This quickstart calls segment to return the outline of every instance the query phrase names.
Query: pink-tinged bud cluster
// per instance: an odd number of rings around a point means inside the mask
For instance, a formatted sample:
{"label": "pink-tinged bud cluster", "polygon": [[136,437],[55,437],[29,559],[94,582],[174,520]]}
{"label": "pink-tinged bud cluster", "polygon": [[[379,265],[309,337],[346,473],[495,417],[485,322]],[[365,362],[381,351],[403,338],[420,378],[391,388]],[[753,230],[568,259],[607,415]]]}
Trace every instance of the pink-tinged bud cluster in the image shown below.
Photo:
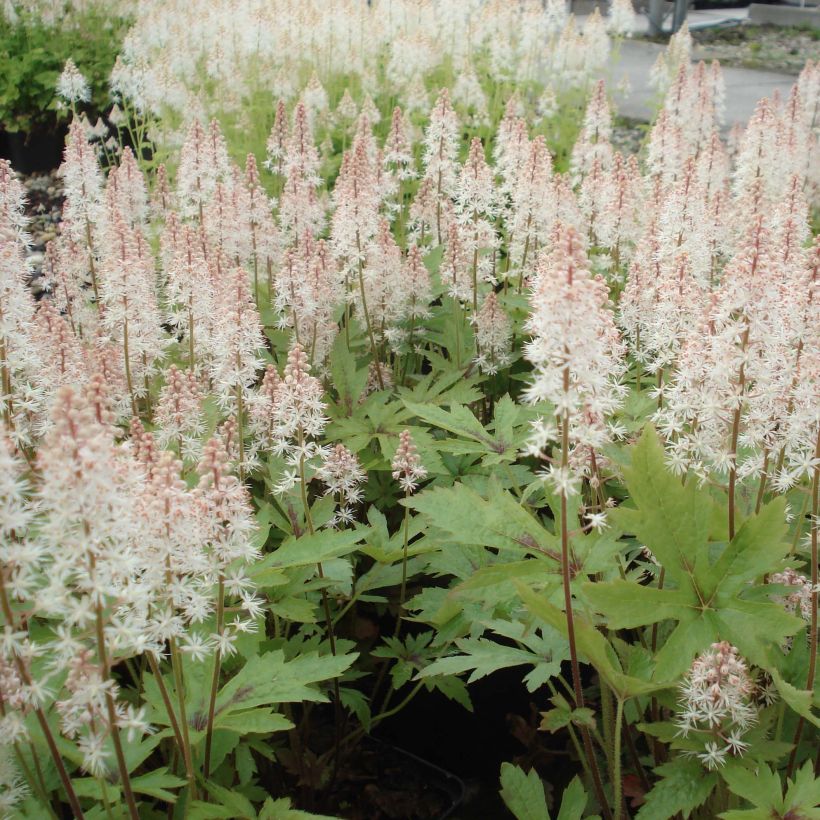
{"label": "pink-tinged bud cluster", "polygon": [[83,245],[88,253],[94,254],[93,229],[102,217],[103,189],[103,178],[95,150],[89,143],[80,120],[74,119],[70,126],[65,148],[63,162],[58,171],[64,186],[65,202],[63,208],[63,218],[66,231],[70,233],[75,240]]}
{"label": "pink-tinged bud cluster", "polygon": [[523,278],[525,271],[532,266],[532,261],[536,258],[539,248],[546,243],[554,227],[556,216],[556,207],[552,171],[552,159],[544,137],[539,135],[526,145],[526,150],[509,183],[509,263],[504,270],[504,277],[514,279]]}
{"label": "pink-tinged bud cluster", "polygon": [[27,503],[26,494],[28,485],[24,478],[22,458],[16,451],[4,425],[0,421],[0,557],[5,575],[5,582],[19,601],[27,600],[32,593],[36,570],[40,558],[38,550],[26,540],[27,532],[33,517],[32,511]]}
{"label": "pink-tinged bud cluster", "polygon": [[363,485],[366,479],[366,473],[361,467],[358,457],[342,444],[337,444],[325,454],[315,476],[325,484],[325,494],[335,496],[338,505],[329,523],[330,526],[343,527],[355,521],[355,507],[363,497]]}
{"label": "pink-tinged bud cluster", "polygon": [[596,164],[602,173],[608,171],[612,165],[613,151],[610,141],[612,130],[612,118],[604,81],[599,81],[596,85],[586,110],[583,126],[573,149],[571,164],[574,177],[578,182],[591,172]]}
{"label": "pink-tinged bud cluster", "polygon": [[[270,405],[270,434],[274,452],[284,455],[291,469],[284,472],[276,486],[276,491],[280,493],[288,492],[300,481],[302,469],[314,459],[323,457],[324,449],[313,440],[321,436],[328,421],[325,412],[324,391],[320,380],[310,373],[311,367],[306,353],[297,343],[289,351],[283,376],[279,382],[269,376],[267,391],[271,393],[270,399],[264,399],[256,412],[263,411]],[[259,414],[257,424],[264,424],[264,415]]]}
{"label": "pink-tinged bud cluster", "polygon": [[204,445],[202,458],[197,468],[200,478],[195,492],[202,503],[208,525],[208,530],[205,537],[210,546],[212,559],[218,568],[224,568],[237,559],[247,562],[256,557],[257,551],[248,540],[255,527],[250,502],[250,496],[242,483],[229,470],[230,457],[221,438],[213,437]]}
{"label": "pink-tinged bud cluster", "polygon": [[286,241],[297,240],[306,232],[314,236],[318,235],[325,223],[325,207],[316,194],[321,181],[319,174],[320,158],[314,142],[313,134],[305,105],[299,102],[294,112],[292,130],[284,146],[282,157],[274,160],[286,178],[280,199],[279,214],[280,227]]}
{"label": "pink-tinged bud cluster", "polygon": [[776,595],[773,599],[783,605],[787,612],[798,615],[808,622],[811,618],[813,598],[818,596],[818,589],[813,589],[810,579],[791,568],[787,568],[781,572],[770,574],[769,583],[789,588],[789,592],[783,595]]}
{"label": "pink-tinged bud cluster", "polygon": [[177,198],[184,216],[201,216],[204,208],[219,182],[225,180],[229,175],[230,165],[226,146],[217,123],[213,122],[207,131],[199,120],[195,119],[191,124],[180,152],[179,165],[176,176],[177,184]]}
{"label": "pink-tinged bud cluster", "polygon": [[265,165],[269,170],[281,176],[283,172],[283,166],[287,145],[287,114],[284,100],[280,98],[277,103],[273,125],[266,144],[267,159]]}
{"label": "pink-tinged bud cluster", "polygon": [[384,166],[399,182],[415,178],[414,160],[408,123],[401,109],[397,105],[392,112],[390,129],[385,140],[383,159]]}
{"label": "pink-tinged bud cluster", "polygon": [[476,345],[479,352],[476,361],[480,369],[484,372],[490,374],[496,373],[499,369],[507,366],[511,360],[511,337],[512,333],[510,320],[503,308],[499,303],[496,293],[491,291],[487,296],[475,317],[474,325]]}
{"label": "pink-tinged bud cluster", "polygon": [[682,737],[695,737],[703,742],[702,751],[692,753],[710,770],[723,766],[729,757],[741,756],[749,746],[742,738],[757,719],[757,709],[752,700],[756,687],[744,660],[738,653],[737,648],[724,641],[712,644],[710,650],[696,657],[680,688],[679,711],[677,722]]}
{"label": "pink-tinged bud cluster", "polygon": [[262,363],[259,354],[264,345],[264,340],[260,318],[252,293],[247,273],[242,267],[234,267],[223,273],[223,278],[215,283],[212,311],[209,321],[208,360],[208,371],[212,384],[223,407],[234,410],[250,390]]}
{"label": "pink-tinged bud cluster", "polygon": [[354,271],[365,259],[367,245],[378,229],[380,197],[373,160],[368,156],[367,139],[359,136],[352,147],[344,156],[334,192],[335,210],[332,219],[332,245],[334,254],[348,271]]}
{"label": "pink-tinged bud cluster", "polygon": [[[30,440],[32,421],[25,403],[31,402],[32,378],[41,365],[32,347],[27,341],[35,309],[33,297],[27,286],[25,256],[28,241],[27,220],[24,214],[25,195],[22,185],[15,177],[9,162],[0,159],[0,414],[7,426],[9,434],[22,443]],[[28,394],[29,402],[23,398]]]}
{"label": "pink-tinged bud cluster", "polygon": [[412,493],[417,489],[418,483],[426,478],[428,473],[421,460],[409,429],[405,429],[400,433],[399,442],[392,461],[392,474],[394,479],[398,480],[401,487],[407,494]]}
{"label": "pink-tinged bud cluster", "polygon": [[[425,178],[430,180],[434,188],[436,197],[440,198],[442,194],[451,195],[455,192],[455,186],[457,178],[457,160],[459,137],[459,125],[457,116],[452,107],[447,89],[442,89],[430,115],[429,122],[424,135],[424,151],[422,160]],[[434,226],[439,236],[441,236],[440,226]]]}
{"label": "pink-tinged bud cluster", "polygon": [[192,458],[197,452],[198,441],[205,428],[204,417],[202,411],[202,393],[198,378],[193,371],[182,371],[172,364],[165,373],[165,384],[160,392],[154,416],[154,421],[158,428],[158,440],[163,449],[174,443],[178,448],[178,456]]}

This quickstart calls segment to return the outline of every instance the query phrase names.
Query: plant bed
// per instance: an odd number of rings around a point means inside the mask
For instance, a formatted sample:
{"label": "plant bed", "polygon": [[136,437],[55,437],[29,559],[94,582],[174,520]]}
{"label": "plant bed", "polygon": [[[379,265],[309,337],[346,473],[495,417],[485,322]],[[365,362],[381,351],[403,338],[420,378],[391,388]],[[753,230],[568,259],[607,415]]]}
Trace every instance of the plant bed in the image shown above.
{"label": "plant bed", "polygon": [[[652,69],[660,110],[647,130],[616,117],[602,72],[611,46],[634,14],[626,0],[578,25],[556,4],[427,2],[144,0],[113,74],[112,134],[73,116],[58,176],[23,180],[0,162],[0,813],[99,820],[301,820],[309,818],[528,820],[693,820],[814,817],[820,805],[816,764],[820,545],[820,239],[813,237],[820,200],[820,65],[807,64],[789,97],[762,101],[744,131],[721,136],[721,66],[692,63],[690,33],[678,33]],[[72,110],[86,97],[86,80],[70,64],[60,76],[60,95]],[[49,284],[35,300],[30,279],[35,255],[41,253]]]}
{"label": "plant bed", "polygon": [[740,25],[694,30],[692,36],[696,46],[693,53],[694,59],[719,60],[722,65],[760,69],[793,74],[798,74],[808,60],[820,58],[820,29],[806,29],[744,23]]}

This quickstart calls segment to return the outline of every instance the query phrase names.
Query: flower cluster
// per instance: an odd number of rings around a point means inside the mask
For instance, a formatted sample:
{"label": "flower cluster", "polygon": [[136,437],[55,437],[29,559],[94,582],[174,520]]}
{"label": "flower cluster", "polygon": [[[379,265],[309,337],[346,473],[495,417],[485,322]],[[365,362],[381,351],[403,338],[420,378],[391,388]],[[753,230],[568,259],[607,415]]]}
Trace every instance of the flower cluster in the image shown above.
{"label": "flower cluster", "polygon": [[756,722],[756,709],[751,699],[756,687],[744,660],[739,656],[737,648],[724,641],[712,644],[709,651],[701,654],[694,660],[687,676],[680,686],[680,712],[678,716],[679,733],[684,737],[694,735],[703,740],[703,750],[696,755],[707,768],[714,769],[724,765],[727,756],[740,756],[749,746],[743,740],[744,733]]}
{"label": "flower cluster", "polygon": [[[113,90],[142,114],[180,113],[191,111],[238,110],[258,89],[290,101],[300,92],[297,77],[310,78],[305,98],[312,118],[332,115],[323,83],[338,75],[357,77],[367,88],[382,66],[393,92],[421,109],[427,104],[423,78],[452,59],[460,79],[453,91],[473,108],[479,120],[486,102],[472,62],[478,54],[497,83],[513,78],[538,82],[546,75],[562,86],[581,87],[605,68],[609,50],[608,25],[596,12],[580,31],[561,3],[482,3],[455,0],[388,0],[370,5],[353,0],[307,0],[296,4],[283,0],[261,5],[253,0],[196,0],[192,2],[145,2],[128,35],[112,76]],[[627,27],[632,6],[625,0],[615,5],[609,27],[617,35]],[[171,62],[162,49],[167,42],[186,42],[189,46]],[[203,93],[200,70],[205,64],[212,95]],[[163,140],[177,136],[169,126],[160,126]],[[351,106],[347,102],[338,115],[352,120]]]}
{"label": "flower cluster", "polygon": [[782,572],[774,573],[769,577],[769,583],[786,587],[790,590],[787,594],[775,597],[785,608],[788,612],[800,615],[804,620],[810,621],[813,601],[818,596],[818,589],[812,589],[811,581],[805,576],[790,568],[786,568]]}
{"label": "flower cluster", "polygon": [[392,472],[393,478],[399,481],[401,487],[409,494],[416,490],[419,482],[424,480],[427,476],[427,470],[423,465],[410,431],[406,429],[400,433],[398,446],[392,459]]}

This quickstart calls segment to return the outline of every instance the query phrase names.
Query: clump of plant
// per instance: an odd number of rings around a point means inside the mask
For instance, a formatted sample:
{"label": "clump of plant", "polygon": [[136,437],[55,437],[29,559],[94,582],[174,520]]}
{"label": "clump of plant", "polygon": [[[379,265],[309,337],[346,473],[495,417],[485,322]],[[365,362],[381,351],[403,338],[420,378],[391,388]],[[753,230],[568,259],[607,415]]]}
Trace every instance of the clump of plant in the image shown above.
{"label": "clump of plant", "polygon": [[502,669],[519,668],[544,737],[551,736],[572,769],[550,796],[538,769],[501,761],[501,796],[517,818],[813,817],[820,803],[817,778],[818,518],[820,514],[820,343],[816,326],[820,245],[809,229],[816,202],[818,66],[808,65],[787,101],[762,100],[731,155],[720,134],[722,87],[719,66],[686,65],[682,39],[655,71],[667,93],[640,158],[615,151],[606,86],[596,83],[564,162],[526,119],[531,97],[513,94],[487,141],[463,123],[469,112],[443,87],[415,130],[401,104],[381,111],[371,97],[345,93],[334,110],[314,108],[320,86],[311,80],[293,105],[277,104],[264,155],[235,164],[219,121],[190,120],[172,165],[145,172],[128,146],[105,174],[81,118],[72,120],[60,173],[67,191],[62,230],[45,253],[51,293],[36,304],[26,286],[24,192],[7,164],[0,164],[0,613],[0,746],[5,754],[3,804],[34,816],[70,810],[75,816],[299,817],[301,807],[336,814],[356,749],[403,709],[433,691],[471,710],[471,684]]}
{"label": "clump of plant", "polygon": [[79,101],[81,108],[91,116],[105,112],[110,106],[109,79],[127,24],[124,19],[99,8],[91,7],[83,10],[72,10],[54,20],[45,19],[37,13],[22,10],[13,17],[0,17],[0,59],[5,67],[0,82],[0,126],[6,131],[28,134],[37,131],[52,131],[72,115],[57,91],[58,81],[67,61],[71,60],[86,79],[85,93]]}

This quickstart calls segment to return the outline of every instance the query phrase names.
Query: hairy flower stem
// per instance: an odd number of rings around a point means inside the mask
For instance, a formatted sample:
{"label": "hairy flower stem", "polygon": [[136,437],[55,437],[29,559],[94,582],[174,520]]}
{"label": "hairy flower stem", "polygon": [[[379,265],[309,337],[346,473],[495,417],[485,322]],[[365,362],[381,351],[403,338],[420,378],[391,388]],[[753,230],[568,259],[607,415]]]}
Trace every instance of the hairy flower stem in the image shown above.
{"label": "hairy flower stem", "polygon": [[[298,442],[301,452],[299,464],[300,488],[306,523],[309,534],[313,535],[315,531],[307,495],[307,485],[304,452],[304,433],[300,426],[298,433]],[[333,677],[334,699],[334,756],[333,779],[335,780],[338,764],[338,756],[340,748],[341,724],[341,708],[340,689],[338,677]],[[323,585],[321,592],[322,601],[327,627],[327,632],[331,653],[335,657],[337,653],[335,634],[328,596],[326,589]],[[317,563],[317,569],[320,580],[325,578],[321,561]]]}
{"label": "hairy flower stem", "polygon": [[[818,433],[814,454],[815,466],[813,471],[810,524],[811,574],[811,588],[814,593],[811,597],[811,606],[809,632],[809,657],[806,690],[813,692],[816,678],[818,647],[818,596],[816,591],[818,586],[818,517],[820,513],[820,433]],[[804,717],[800,717],[796,726],[788,769],[787,777],[792,777],[796,764],[798,749],[805,721]]]}
{"label": "hairy flower stem", "polygon": [[[117,722],[116,708],[113,696],[107,691],[105,697],[110,732],[113,744],[124,795],[129,814],[132,820],[139,820],[139,814],[132,789]],[[96,607],[96,636],[102,680],[108,680],[110,675],[110,667],[105,644],[102,604],[98,603]]]}
{"label": "hairy flower stem", "polygon": [[[601,696],[600,708],[602,721],[603,737],[602,747],[607,763],[610,779],[614,778],[614,757],[613,753],[614,743],[614,714],[612,693],[605,681],[599,675],[599,685]],[[612,805],[617,809],[617,804]]]}
{"label": "hairy flower stem", "polygon": [[189,370],[193,372],[195,368],[195,351],[194,328],[194,321],[192,301],[193,297],[189,295],[188,312],[188,336]]}
{"label": "hairy flower stem", "polygon": [[[566,492],[562,490],[560,497],[562,577],[572,675],[576,709],[584,708],[584,699],[577,652],[572,604],[571,579],[571,570],[569,560],[569,537],[567,517],[567,503]],[[594,789],[601,809],[607,820],[614,820],[606,799],[589,730],[585,725],[580,727],[586,757],[592,776]],[[561,466],[564,471],[568,468],[569,452],[569,413],[565,409],[562,421],[562,437]],[[565,367],[563,373],[564,391],[569,393],[570,383],[569,367]]]}
{"label": "hairy flower stem", "polygon": [[156,660],[151,652],[146,652],[148,663],[156,681],[173,731],[176,743],[181,753],[184,753],[184,744],[175,712],[173,708],[169,694]]}
{"label": "hairy flower stem", "polygon": [[239,457],[238,472],[240,482],[244,484],[245,474],[245,454],[244,433],[243,416],[244,410],[242,392],[242,384],[236,386],[237,408],[236,420],[237,422],[237,433],[239,452]]}
{"label": "hairy flower stem", "polygon": [[[436,213],[436,220],[437,242],[438,246],[442,244],[441,217],[442,174],[442,172],[439,167],[437,182]],[[439,163],[443,155],[443,138],[441,138],[439,142]]]}
{"label": "hairy flower stem", "polygon": [[479,239],[477,226],[478,220],[478,212],[474,211],[473,217],[474,231],[474,246],[473,253],[472,276],[473,310],[473,317],[477,316],[478,312],[478,239]]}
{"label": "hairy flower stem", "polygon": [[401,629],[406,593],[407,571],[409,535],[409,506],[408,504],[410,493],[409,489],[405,489],[405,503],[403,527],[403,545],[402,568],[402,577],[400,589],[399,604],[399,610],[394,635],[398,639]]}
{"label": "hairy flower stem", "polygon": [[[95,262],[94,261],[93,243],[92,239],[91,228],[88,218],[85,219],[85,230],[88,258],[89,270],[91,274],[93,293],[94,293],[95,303],[99,306],[100,301],[99,296]],[[85,186],[83,186],[83,195],[85,195]]]}
{"label": "hairy flower stem", "polygon": [[126,315],[123,325],[123,344],[124,366],[126,381],[131,403],[132,413],[134,417],[138,417],[138,413],[133,385],[130,363],[130,359],[128,337],[128,320]]}
{"label": "hairy flower stem", "polygon": [[[520,295],[523,291],[524,283],[525,268],[530,242],[530,236],[527,234],[523,251],[517,286],[517,291]],[[531,219],[530,215],[527,222],[527,230],[529,230]]]}
{"label": "hairy flower stem", "polygon": [[[36,706],[34,709],[37,720],[45,739],[71,808],[76,820],[83,820],[84,814],[57,746],[53,733],[41,706]],[[5,572],[0,568],[0,605],[7,625],[13,628],[15,623],[14,613],[11,607],[6,587]],[[15,654],[14,659],[16,668],[21,679],[28,687],[32,686],[33,682],[28,670],[20,657]]]}
{"label": "hairy flower stem", "polygon": [[[656,766],[661,764],[666,758],[664,747],[657,738],[651,738],[651,745]],[[660,706],[656,697],[653,696],[650,704],[650,711],[653,721],[658,722],[661,720],[660,711]],[[654,623],[652,627],[650,648],[653,657],[657,651],[658,631],[658,623]],[[660,569],[657,589],[661,591],[664,587],[665,575],[665,570],[662,566]]]}
{"label": "hairy flower stem", "polygon": [[[3,416],[5,423],[9,430],[13,430],[13,408],[11,396],[12,396],[10,369],[7,363],[5,339],[0,337],[0,389],[4,398],[3,412]],[[0,310],[0,320],[2,320],[2,310]]]}
{"label": "hairy flower stem", "polygon": [[[216,648],[207,719],[203,771],[203,775],[206,780],[210,777],[210,768],[215,710],[221,666],[221,647]],[[224,629],[224,575],[220,573],[218,584],[216,623],[217,634],[221,639]]]}
{"label": "hairy flower stem", "polygon": [[[178,746],[182,754],[191,795],[191,799],[196,799],[197,793],[186,710],[184,681],[182,663],[177,642],[175,637],[170,637],[169,644],[172,672],[177,696],[179,711],[179,722],[175,724],[175,733]],[[162,678],[158,670],[154,672],[173,725],[175,722],[175,715]],[[165,578],[168,589],[173,587],[173,577],[170,556],[166,556]],[[152,655],[148,652],[149,664],[153,661],[152,670],[156,664]],[[166,524],[166,535],[170,537],[169,529]],[[170,511],[166,506],[166,511],[170,516]]]}
{"label": "hairy flower stem", "polygon": [[[307,496],[307,486],[304,457],[302,454],[299,465],[301,496],[305,515],[306,523],[309,534],[313,535],[315,532]],[[336,656],[336,647],[335,636],[328,598],[326,589],[322,588],[322,595],[323,607],[326,618],[328,634],[328,639],[332,654]],[[319,578],[324,579],[322,563],[318,562],[317,567]],[[303,445],[303,435],[300,429],[299,437],[300,447]],[[338,681],[334,680],[337,696],[338,694]]]}
{"label": "hairy flower stem", "polygon": [[191,745],[185,702],[185,692],[182,661],[176,639],[172,637],[169,641],[172,669],[179,707],[179,718],[183,742],[182,750],[186,770],[186,774],[191,792],[191,799],[197,799],[197,790],[192,758]]}
{"label": "hairy flower stem", "polygon": [[362,301],[362,306],[368,334],[375,365],[377,378],[380,389],[384,389],[384,384],[378,352],[373,332],[367,304],[364,280],[363,275],[363,264],[361,258],[361,244],[358,229],[356,235],[356,239],[359,259],[358,260],[358,278]]}
{"label": "hairy flower stem", "polygon": [[621,820],[622,817],[628,816],[621,805],[623,800],[622,793],[621,754],[621,743],[623,720],[624,700],[619,696],[616,703],[615,722],[613,741],[613,770],[611,776],[613,791],[613,804],[617,820]]}
{"label": "hairy flower stem", "polygon": [[[739,437],[742,406],[742,398],[738,402],[738,406],[734,409],[731,431],[730,453],[731,467],[730,465],[728,491],[729,495],[728,520],[728,534],[730,542],[734,537],[736,526],[736,494],[737,472],[737,450]],[[745,365],[743,362],[739,368],[737,385],[739,398],[742,396],[745,385]],[[747,324],[741,340],[741,351],[745,353],[749,340],[750,331]]]}
{"label": "hairy flower stem", "polygon": [[[57,816],[52,806],[41,768],[39,764],[34,746],[29,738],[29,746],[36,773],[36,780],[31,770],[26,762],[21,750],[19,742],[15,740],[12,744],[17,762],[25,777],[28,783],[32,784],[40,799],[43,803],[50,816],[57,820]],[[2,696],[0,696],[0,717],[5,717],[7,714]]]}
{"label": "hairy flower stem", "polygon": [[755,506],[755,514],[759,514],[765,493],[767,483],[769,462],[770,460],[770,453],[767,448],[764,452],[764,458]]}

